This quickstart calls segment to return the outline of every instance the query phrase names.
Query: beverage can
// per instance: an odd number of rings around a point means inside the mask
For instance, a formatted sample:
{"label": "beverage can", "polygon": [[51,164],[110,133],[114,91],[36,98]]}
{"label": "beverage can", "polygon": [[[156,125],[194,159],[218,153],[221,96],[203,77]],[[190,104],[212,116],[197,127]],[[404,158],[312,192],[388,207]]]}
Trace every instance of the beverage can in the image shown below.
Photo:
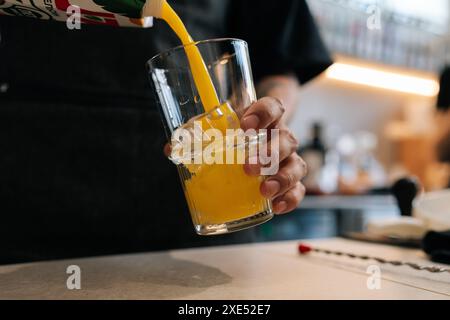
{"label": "beverage can", "polygon": [[120,27],[151,27],[153,24],[153,17],[158,16],[163,0],[0,0],[0,15],[17,16],[35,18],[43,20],[50,20],[66,22],[76,16],[81,24],[89,24],[106,25]]}

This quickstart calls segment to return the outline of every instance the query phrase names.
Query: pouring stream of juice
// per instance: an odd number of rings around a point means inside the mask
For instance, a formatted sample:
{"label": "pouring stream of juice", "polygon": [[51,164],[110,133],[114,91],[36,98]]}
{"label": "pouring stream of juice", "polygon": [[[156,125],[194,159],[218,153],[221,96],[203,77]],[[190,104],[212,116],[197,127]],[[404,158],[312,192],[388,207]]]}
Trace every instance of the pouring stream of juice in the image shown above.
{"label": "pouring stream of juice", "polygon": [[206,112],[209,112],[221,105],[212,81],[209,75],[207,67],[197,46],[192,44],[194,41],[186,29],[183,23],[177,14],[169,4],[165,2],[162,8],[162,18],[168,23],[171,28],[177,35],[185,47],[185,49],[196,86],[199,92],[200,97]]}
{"label": "pouring stream of juice", "polygon": [[[259,186],[262,178],[246,176],[241,164],[229,164],[225,165],[215,164],[213,165],[188,165],[184,166],[191,172],[191,178],[184,181],[189,207],[198,224],[221,224],[225,222],[239,220],[265,211],[266,201],[259,192]],[[183,43],[190,66],[192,75],[206,113],[210,112],[219,107],[223,116],[216,118],[202,121],[203,129],[211,128],[218,129],[225,134],[226,129],[239,129],[239,118],[228,103],[221,104],[206,65],[198,48],[195,44],[178,15],[168,3],[164,2],[161,15],[162,19],[166,21]]]}
{"label": "pouring stream of juice", "polygon": [[[213,128],[220,130],[224,135],[227,129],[236,129],[240,126],[230,127],[230,123],[238,124],[239,120],[233,109],[227,104],[221,104],[212,80],[209,74],[208,69],[197,46],[195,45],[193,40],[182,21],[172,7],[165,1],[162,6],[162,10],[161,15],[162,19],[166,21],[172,30],[174,31],[185,47],[185,51],[189,62],[194,81],[204,108],[205,112],[210,112],[217,108],[221,108],[221,113],[225,116],[215,119]],[[202,120],[203,129],[211,128],[211,123],[207,123]]]}

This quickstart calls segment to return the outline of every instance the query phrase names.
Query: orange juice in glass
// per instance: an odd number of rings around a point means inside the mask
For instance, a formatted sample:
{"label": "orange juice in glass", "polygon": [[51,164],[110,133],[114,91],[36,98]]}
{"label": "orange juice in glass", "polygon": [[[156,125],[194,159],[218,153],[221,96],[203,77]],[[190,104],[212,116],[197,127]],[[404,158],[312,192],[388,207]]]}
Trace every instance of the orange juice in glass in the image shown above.
{"label": "orange juice in glass", "polygon": [[[263,197],[259,191],[263,177],[250,177],[244,172],[242,159],[248,156],[249,148],[259,139],[247,139],[243,142],[227,133],[233,129],[239,129],[240,125],[239,115],[244,114],[246,108],[256,101],[256,97],[246,42],[238,39],[217,39],[197,42],[178,47],[160,54],[149,61],[150,76],[157,93],[162,117],[169,138],[173,145],[182,140],[178,135],[180,129],[189,134],[191,149],[183,153],[183,157],[171,157],[178,169],[195,228],[199,235],[214,235],[237,231],[257,225],[269,220],[273,217],[271,202]],[[194,50],[199,56],[207,73],[200,78],[192,68],[192,54]],[[207,129],[213,129],[218,134],[223,133],[223,142],[211,138],[207,143],[199,138],[209,134]],[[205,161],[205,153],[216,141],[216,145],[211,154],[216,161]],[[203,91],[212,89],[215,91],[208,97]],[[196,136],[192,133],[197,130],[204,135]],[[203,81],[209,81],[206,87],[199,84]],[[231,143],[225,143],[227,137],[231,139]]]}

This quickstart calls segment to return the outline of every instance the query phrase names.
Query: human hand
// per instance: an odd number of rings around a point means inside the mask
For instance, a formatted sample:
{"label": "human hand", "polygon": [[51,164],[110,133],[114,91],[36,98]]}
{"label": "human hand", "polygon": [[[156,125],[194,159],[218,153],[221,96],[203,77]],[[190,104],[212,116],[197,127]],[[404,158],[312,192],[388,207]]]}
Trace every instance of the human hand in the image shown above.
{"label": "human hand", "polygon": [[[279,169],[277,173],[267,178],[261,185],[260,190],[263,196],[273,200],[273,208],[275,213],[280,214],[286,213],[295,209],[303,199],[305,194],[305,188],[300,180],[306,176],[307,170],[306,164],[296,152],[298,148],[298,142],[292,133],[282,122],[282,118],[285,111],[282,102],[275,98],[266,97],[259,100],[248,108],[242,118],[241,123],[242,130],[256,129],[254,130],[267,129],[279,129],[279,142],[276,150],[271,150],[271,152],[278,152],[279,158]],[[247,164],[243,166],[247,174],[254,176],[260,175],[261,171],[261,165],[257,164]]]}

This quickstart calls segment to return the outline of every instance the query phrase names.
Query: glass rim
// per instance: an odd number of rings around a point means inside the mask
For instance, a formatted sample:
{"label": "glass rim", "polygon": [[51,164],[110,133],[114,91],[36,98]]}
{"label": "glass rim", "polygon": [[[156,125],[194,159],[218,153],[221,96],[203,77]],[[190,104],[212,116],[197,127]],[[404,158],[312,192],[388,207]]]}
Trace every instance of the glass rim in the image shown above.
{"label": "glass rim", "polygon": [[212,43],[227,42],[225,41],[232,42],[239,42],[243,44],[248,47],[248,43],[244,40],[237,38],[229,38],[226,37],[222,38],[216,38],[197,41],[195,41],[185,45],[182,44],[172,48],[163,51],[157,54],[148,60],[147,63],[150,67],[150,68],[154,68],[152,66],[153,62],[161,58],[161,57],[170,55],[170,54],[181,50],[191,46],[195,46]]}

